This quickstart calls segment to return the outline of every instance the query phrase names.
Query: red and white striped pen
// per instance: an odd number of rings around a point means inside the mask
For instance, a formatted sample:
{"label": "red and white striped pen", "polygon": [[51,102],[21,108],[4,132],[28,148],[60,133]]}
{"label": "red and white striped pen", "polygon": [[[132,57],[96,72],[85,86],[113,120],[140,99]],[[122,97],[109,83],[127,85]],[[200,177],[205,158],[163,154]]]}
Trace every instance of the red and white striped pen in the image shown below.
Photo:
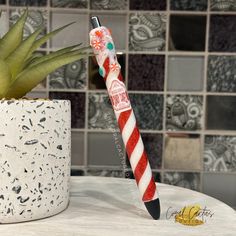
{"label": "red and white striped pen", "polygon": [[100,25],[98,17],[95,16],[90,19],[93,27],[90,33],[90,45],[92,46],[99,68],[100,75],[104,78],[110,99],[115,113],[125,146],[138,188],[141,194],[144,203],[151,216],[155,219],[159,219],[160,215],[160,204],[156,186],[144,147],[142,139],[137,126],[135,116],[131,106],[127,91],[121,74],[121,68],[117,60],[114,43],[109,30],[105,27]]}

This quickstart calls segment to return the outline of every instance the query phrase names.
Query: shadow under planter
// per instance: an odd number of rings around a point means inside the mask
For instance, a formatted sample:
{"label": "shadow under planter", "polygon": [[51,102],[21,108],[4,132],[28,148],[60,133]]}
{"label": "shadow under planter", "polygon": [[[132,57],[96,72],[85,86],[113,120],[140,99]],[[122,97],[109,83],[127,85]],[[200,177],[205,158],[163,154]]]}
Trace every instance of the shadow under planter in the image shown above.
{"label": "shadow under planter", "polygon": [[67,207],[69,199],[70,156],[71,140],[71,115],[70,102],[66,100],[2,100],[0,103],[0,202],[0,223],[13,223],[38,219],[54,215],[62,211]]}

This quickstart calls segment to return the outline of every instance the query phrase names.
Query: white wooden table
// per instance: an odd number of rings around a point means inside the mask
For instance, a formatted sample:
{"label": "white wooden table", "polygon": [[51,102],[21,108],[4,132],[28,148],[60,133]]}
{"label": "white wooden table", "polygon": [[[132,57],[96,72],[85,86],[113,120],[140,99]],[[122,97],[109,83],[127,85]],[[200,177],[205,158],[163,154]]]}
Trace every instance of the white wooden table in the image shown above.
{"label": "white wooden table", "polygon": [[[0,236],[78,236],[76,235],[90,236],[94,235],[99,236],[118,236],[129,235],[133,236],[140,235],[157,236],[162,235],[166,236],[181,235],[208,235],[222,235],[227,236],[232,235],[236,236],[236,214],[234,210],[225,204],[215,199],[200,193],[183,188],[162,184],[158,184],[158,188],[161,202],[161,207],[162,211],[160,220],[154,221],[148,214],[144,206],[140,200],[136,184],[133,180],[126,179],[99,177],[71,177],[71,195],[69,207],[63,212],[55,216],[41,220],[30,222],[14,224],[4,224],[0,225]],[[171,217],[171,214],[189,204],[198,204],[208,209],[214,215],[211,217],[204,216],[205,224],[198,226],[185,226],[175,221],[174,216]]]}

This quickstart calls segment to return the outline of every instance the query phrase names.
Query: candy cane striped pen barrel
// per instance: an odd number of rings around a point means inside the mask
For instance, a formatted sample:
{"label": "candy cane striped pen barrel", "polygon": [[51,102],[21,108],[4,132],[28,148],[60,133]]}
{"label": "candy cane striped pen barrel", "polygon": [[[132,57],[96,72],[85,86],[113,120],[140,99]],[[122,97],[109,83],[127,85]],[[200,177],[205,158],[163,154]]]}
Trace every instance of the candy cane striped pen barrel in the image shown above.
{"label": "candy cane striped pen barrel", "polygon": [[92,46],[99,68],[100,75],[104,78],[110,99],[115,113],[122,136],[123,141],[125,146],[134,175],[136,181],[143,201],[149,213],[154,219],[158,219],[160,216],[160,204],[156,188],[156,186],[144,147],[142,139],[138,129],[134,113],[132,109],[125,85],[124,85],[119,63],[118,63],[113,41],[110,32],[106,27],[100,26],[100,23],[97,17],[92,17],[91,22],[94,29],[90,31],[90,45]]}

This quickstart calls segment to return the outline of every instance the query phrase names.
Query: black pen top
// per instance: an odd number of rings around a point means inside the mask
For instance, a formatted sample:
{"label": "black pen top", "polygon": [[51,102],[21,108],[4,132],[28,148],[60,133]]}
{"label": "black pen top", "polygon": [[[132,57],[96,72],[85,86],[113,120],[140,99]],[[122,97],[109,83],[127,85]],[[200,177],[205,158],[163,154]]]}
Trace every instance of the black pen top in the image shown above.
{"label": "black pen top", "polygon": [[96,28],[101,26],[99,19],[97,16],[92,16],[91,19],[91,23],[93,28]]}

